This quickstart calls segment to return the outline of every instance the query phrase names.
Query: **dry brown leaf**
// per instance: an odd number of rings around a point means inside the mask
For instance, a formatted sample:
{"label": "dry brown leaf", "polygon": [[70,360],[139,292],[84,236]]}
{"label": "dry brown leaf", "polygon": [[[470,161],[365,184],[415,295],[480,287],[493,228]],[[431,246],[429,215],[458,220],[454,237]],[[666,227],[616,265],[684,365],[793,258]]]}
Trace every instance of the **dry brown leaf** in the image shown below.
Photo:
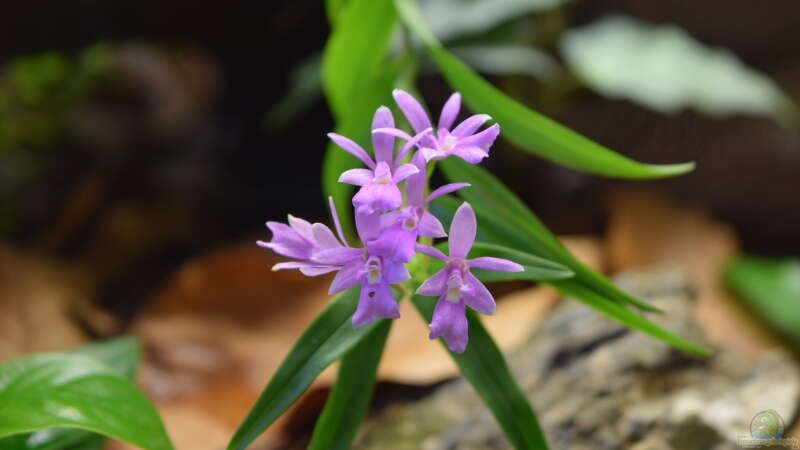
{"label": "dry brown leaf", "polygon": [[774,336],[731,296],[722,284],[721,275],[725,263],[738,252],[738,243],[734,232],[727,226],[715,221],[704,211],[674,203],[662,195],[652,192],[640,190],[617,191],[611,198],[611,215],[607,238],[609,262],[613,270],[658,265],[675,265],[686,271],[696,286],[697,294],[696,314],[710,340],[715,344],[732,347],[743,357],[754,358],[768,348],[779,345]]}

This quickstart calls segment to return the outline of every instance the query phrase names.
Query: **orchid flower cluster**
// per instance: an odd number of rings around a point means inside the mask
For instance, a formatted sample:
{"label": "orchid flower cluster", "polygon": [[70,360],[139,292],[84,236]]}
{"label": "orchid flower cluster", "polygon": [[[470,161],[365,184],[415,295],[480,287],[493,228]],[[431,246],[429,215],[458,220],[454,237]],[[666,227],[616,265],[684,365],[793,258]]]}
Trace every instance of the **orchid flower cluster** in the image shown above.
{"label": "orchid flower cluster", "polygon": [[[473,208],[465,201],[454,214],[448,236],[442,224],[429,210],[429,203],[436,198],[470,186],[466,183],[453,183],[442,186],[427,194],[429,164],[448,157],[457,157],[475,165],[485,159],[499,132],[499,124],[478,131],[491,117],[483,114],[472,115],[453,128],[461,103],[460,94],[454,93],[445,104],[435,130],[422,106],[407,92],[395,90],[392,96],[416,135],[411,135],[397,128],[390,109],[384,106],[377,109],[372,122],[372,143],[374,159],[360,146],[349,138],[333,133],[327,134],[334,143],[363,162],[366,168],[355,168],[342,173],[338,181],[361,187],[352,198],[357,232],[364,247],[351,247],[345,238],[333,201],[329,199],[336,235],[325,224],[309,222],[289,215],[288,223],[266,222],[273,235],[271,241],[257,244],[295,261],[277,263],[272,270],[297,269],[309,277],[336,272],[328,292],[332,294],[360,285],[359,303],[352,318],[353,327],[358,327],[380,318],[400,318],[399,310],[390,285],[406,283],[411,277],[406,264],[418,253],[444,261],[444,267],[421,284],[416,292],[421,295],[439,297],[430,326],[430,338],[443,337],[451,351],[462,353],[466,348],[468,339],[466,306],[482,314],[493,314],[496,307],[491,293],[469,270],[473,268],[502,272],[523,271],[522,265],[504,259],[491,257],[466,258],[475,240],[477,223]],[[420,237],[435,238],[448,237],[449,256],[432,246],[417,242]],[[405,142],[395,155],[395,141]]]}

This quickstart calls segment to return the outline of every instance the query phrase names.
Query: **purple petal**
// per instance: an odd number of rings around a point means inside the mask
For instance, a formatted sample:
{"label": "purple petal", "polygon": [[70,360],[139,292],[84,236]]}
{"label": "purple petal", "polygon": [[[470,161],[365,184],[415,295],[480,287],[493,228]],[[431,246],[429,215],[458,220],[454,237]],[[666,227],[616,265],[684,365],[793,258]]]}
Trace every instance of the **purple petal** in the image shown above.
{"label": "purple petal", "polygon": [[459,157],[467,162],[474,164],[478,164],[485,158],[489,156],[487,151],[479,147],[475,146],[470,146],[468,147],[457,147],[449,151],[448,153]]}
{"label": "purple petal", "polygon": [[409,204],[415,206],[423,206],[424,200],[424,194],[427,183],[426,166],[426,162],[423,155],[418,151],[412,158],[412,163],[418,168],[418,173],[408,178],[405,186],[406,194]]}
{"label": "purple petal", "polygon": [[450,257],[461,258],[465,258],[473,245],[476,233],[476,219],[474,211],[468,202],[464,202],[457,210],[454,215],[449,232],[449,251]]}
{"label": "purple petal", "polygon": [[400,316],[396,301],[394,299],[390,288],[385,282],[377,285],[370,285],[366,284],[362,285],[358,306],[352,318],[353,327],[359,327],[380,318],[399,318]]}
{"label": "purple petal", "polygon": [[375,212],[366,213],[357,208],[355,218],[356,227],[358,235],[362,242],[365,243],[378,237],[381,231],[381,217],[379,213]]}
{"label": "purple petal", "polygon": [[273,234],[273,236],[270,242],[259,241],[258,245],[272,250],[279,254],[290,258],[299,259],[308,259],[313,249],[313,242],[309,242],[293,229],[287,225],[277,222],[267,222],[267,226]]}
{"label": "purple petal", "polygon": [[450,134],[461,138],[466,137],[471,135],[487,121],[491,119],[490,115],[482,114],[478,114],[470,117],[461,122]]}
{"label": "purple petal", "polygon": [[348,243],[345,238],[342,229],[335,206],[334,201],[332,196],[329,196],[329,206],[333,222],[338,236],[340,240],[343,245],[348,246]]}
{"label": "purple petal", "polygon": [[465,306],[463,301],[455,302],[450,302],[443,297],[438,300],[431,322],[429,325],[431,331],[429,337],[432,339],[439,337],[443,337],[449,349],[454,352],[459,353],[463,353],[466,348],[468,340],[468,325],[465,313]]}
{"label": "purple petal", "polygon": [[400,206],[402,202],[402,196],[398,187],[392,183],[384,184],[371,183],[362,187],[353,198],[353,205],[366,211],[371,211],[380,212],[392,210]]}
{"label": "purple petal", "polygon": [[329,273],[340,269],[334,266],[308,266],[299,268],[300,272],[309,277],[313,277]]}
{"label": "purple petal", "polygon": [[415,146],[420,146],[425,145],[430,146],[435,144],[431,136],[432,128],[428,128],[417,134],[409,140],[405,144],[398,153],[395,159],[395,166],[400,164],[403,158],[409,150]]}
{"label": "purple petal", "polygon": [[357,186],[363,186],[372,182],[373,176],[373,171],[368,169],[358,168],[354,168],[346,171],[341,174],[338,181],[341,182]]}
{"label": "purple petal", "polygon": [[278,263],[272,266],[271,270],[273,271],[297,269],[304,267],[317,266],[313,263],[305,262],[292,261],[290,262],[284,262]]}
{"label": "purple petal", "polygon": [[445,156],[443,154],[435,149],[428,147],[422,147],[419,151],[423,156],[426,162],[430,162],[432,160],[436,160],[441,159]]}
{"label": "purple petal", "polygon": [[460,110],[461,101],[461,97],[459,93],[453,93],[444,105],[440,116],[438,125],[439,129],[445,129],[449,130],[454,122]]}
{"label": "purple petal", "polygon": [[[372,144],[376,162],[384,161],[390,164],[394,150],[394,137],[388,134],[378,133],[372,133]],[[391,110],[385,106],[381,106],[376,111],[372,123],[372,130],[376,129],[394,127],[394,121],[392,115]]]}
{"label": "purple petal", "polygon": [[[384,230],[378,238],[369,244],[369,248],[370,254],[375,254],[394,261],[406,262],[415,256],[415,248],[417,233],[413,230],[409,231],[402,228],[402,226],[394,226]],[[394,281],[390,283],[398,283]]]}
{"label": "purple petal", "polygon": [[326,225],[319,223],[312,224],[312,232],[318,247],[322,249],[338,248],[343,246],[336,238],[331,230]]}
{"label": "purple petal", "polygon": [[430,296],[440,296],[446,294],[447,288],[447,280],[449,271],[447,266],[446,266],[440,270],[423,282],[423,284],[416,290],[416,294]]}
{"label": "purple petal", "polygon": [[417,244],[416,249],[417,251],[435,259],[439,259],[444,261],[448,260],[448,256],[436,248],[425,244]]}
{"label": "purple petal", "polygon": [[424,108],[411,95],[404,91],[396,88],[393,92],[393,96],[397,104],[416,133],[418,133],[432,126]]}
{"label": "purple petal", "polygon": [[514,262],[505,259],[492,257],[479,257],[467,261],[470,268],[482,269],[497,272],[520,272],[524,270],[523,266]]}
{"label": "purple petal", "polygon": [[470,147],[478,147],[488,151],[488,150],[494,142],[499,134],[500,128],[498,124],[495,124],[479,133],[460,139],[456,145],[456,148],[461,147],[465,148]]}
{"label": "purple petal", "polygon": [[311,223],[303,219],[295,217],[290,214],[288,216],[288,222],[291,228],[296,231],[299,235],[308,241],[312,243],[314,242],[313,234],[311,230]]}
{"label": "purple petal", "polygon": [[467,272],[464,281],[467,286],[466,290],[462,291],[462,298],[467,306],[482,314],[493,315],[496,311],[496,305],[492,295],[485,286],[471,273]]}
{"label": "purple petal", "polygon": [[442,195],[446,195],[462,188],[472,186],[468,183],[451,183],[440,187],[433,191],[428,197],[428,202],[429,202]]}
{"label": "purple petal", "polygon": [[345,290],[357,285],[359,283],[358,274],[363,265],[362,261],[355,261],[342,267],[334,278],[329,288],[328,294],[334,294]]}
{"label": "purple petal", "polygon": [[427,211],[424,211],[419,221],[418,228],[419,234],[423,236],[438,238],[447,236],[442,224],[434,215]]}
{"label": "purple petal", "polygon": [[315,263],[323,265],[344,265],[349,263],[358,258],[362,255],[363,250],[358,248],[342,247],[338,247],[319,251],[313,255],[312,260]]}
{"label": "purple petal", "polygon": [[402,139],[408,141],[412,139],[412,136],[400,129],[396,128],[392,126],[393,127],[387,127],[373,128],[371,132],[373,136],[377,134],[388,135]]}
{"label": "purple petal", "polygon": [[335,143],[344,150],[357,158],[370,168],[375,169],[376,164],[369,156],[363,148],[353,141],[346,137],[333,133],[328,133],[328,137]]}
{"label": "purple petal", "polygon": [[419,172],[419,169],[414,164],[408,163],[400,166],[394,171],[392,180],[394,183],[398,183],[407,178]]}
{"label": "purple petal", "polygon": [[404,263],[402,263],[391,261],[384,261],[385,266],[384,270],[387,283],[392,284],[397,284],[405,282],[411,278],[410,274],[407,268]]}

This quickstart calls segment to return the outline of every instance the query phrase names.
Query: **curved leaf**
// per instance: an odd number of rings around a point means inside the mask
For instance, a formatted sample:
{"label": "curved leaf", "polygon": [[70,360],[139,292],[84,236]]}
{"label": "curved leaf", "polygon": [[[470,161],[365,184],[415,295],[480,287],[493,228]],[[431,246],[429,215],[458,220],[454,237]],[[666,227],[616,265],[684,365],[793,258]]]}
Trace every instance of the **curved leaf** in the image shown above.
{"label": "curved leaf", "polygon": [[342,358],[337,378],[315,427],[308,450],[320,450],[349,449],[360,425],[368,410],[375,382],[377,370],[392,321],[384,321],[370,332],[363,340]]}
{"label": "curved leaf", "polygon": [[[514,379],[502,354],[478,318],[472,311],[468,311],[469,343],[465,352],[461,354],[448,351],[462,373],[489,407],[514,448],[522,450],[547,449],[547,443],[534,412],[524,394]],[[431,320],[436,300],[430,297],[414,296],[412,301],[425,320]]]}
{"label": "curved leaf", "polygon": [[442,47],[425,24],[414,0],[395,0],[396,7],[404,23],[425,43],[430,55],[451,87],[461,93],[465,102],[475,111],[491,115],[502,127],[504,137],[518,146],[543,158],[572,168],[610,177],[627,178],[660,178],[682,174],[693,170],[694,163],[654,165],[640,163],[612,151],[538,113],[509,97],[486,81],[469,67]]}
{"label": "curved leaf", "polygon": [[129,381],[96,360],[84,355],[55,353],[22,357],[0,367],[0,436],[29,432],[52,427],[63,427],[76,428],[100,433],[151,450],[172,449],[171,445],[157,412],[148,399]]}
{"label": "curved leaf", "polygon": [[311,384],[324,369],[355,346],[386,319],[373,322],[354,329],[350,319],[355,309],[359,294],[359,288],[355,287],[337,296],[308,327],[297,341],[271,379],[235,433],[227,449],[244,449],[283,413]]}

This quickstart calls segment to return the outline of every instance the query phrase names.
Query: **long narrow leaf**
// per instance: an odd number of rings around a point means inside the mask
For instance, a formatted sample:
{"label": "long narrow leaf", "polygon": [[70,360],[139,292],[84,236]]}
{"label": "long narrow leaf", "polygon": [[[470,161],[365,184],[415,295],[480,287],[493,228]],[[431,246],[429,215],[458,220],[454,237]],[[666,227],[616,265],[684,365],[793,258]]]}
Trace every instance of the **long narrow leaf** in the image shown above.
{"label": "long narrow leaf", "polygon": [[355,346],[376,327],[383,321],[377,321],[354,329],[350,320],[358,300],[358,288],[354,288],[337,296],[331,303],[311,324],[295,344],[273,376],[235,433],[227,449],[244,449],[283,413],[311,384],[324,369]]}
{"label": "long narrow leaf", "polygon": [[[468,315],[469,331],[469,343],[465,352],[461,354],[449,352],[462,373],[489,407],[512,445],[520,450],[548,449],[547,443],[534,412],[524,394],[514,379],[502,354],[476,315],[469,311]],[[430,297],[414,296],[413,303],[427,322],[431,320],[436,300]]]}
{"label": "long narrow leaf", "polygon": [[368,410],[374,387],[377,370],[392,321],[384,321],[370,332],[363,340],[342,358],[337,379],[314,429],[311,442],[308,448],[312,450],[344,450],[349,449],[359,427]]}
{"label": "long narrow leaf", "polygon": [[526,107],[490,84],[468,66],[441,46],[426,25],[414,0],[394,0],[401,19],[425,44],[431,57],[451,87],[462,93],[465,102],[474,110],[491,115],[502,127],[504,137],[518,146],[545,159],[573,168],[605,176],[623,178],[658,178],[678,175],[691,171],[694,163],[659,165],[643,164],[616,153]]}

